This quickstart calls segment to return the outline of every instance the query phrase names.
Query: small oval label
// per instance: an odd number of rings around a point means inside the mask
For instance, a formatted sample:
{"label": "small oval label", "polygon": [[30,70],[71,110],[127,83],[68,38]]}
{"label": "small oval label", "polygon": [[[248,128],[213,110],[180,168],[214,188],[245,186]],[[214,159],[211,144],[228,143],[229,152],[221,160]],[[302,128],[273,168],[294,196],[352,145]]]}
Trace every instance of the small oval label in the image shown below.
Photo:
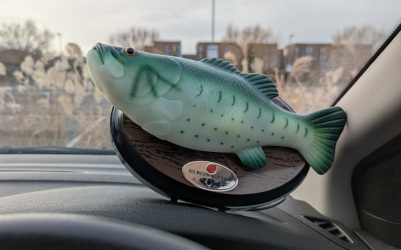
{"label": "small oval label", "polygon": [[206,161],[195,161],[185,164],[182,168],[183,177],[193,185],[199,188],[215,192],[223,192],[231,190],[235,188],[238,183],[238,179],[233,171],[226,167],[220,164],[212,162]]}

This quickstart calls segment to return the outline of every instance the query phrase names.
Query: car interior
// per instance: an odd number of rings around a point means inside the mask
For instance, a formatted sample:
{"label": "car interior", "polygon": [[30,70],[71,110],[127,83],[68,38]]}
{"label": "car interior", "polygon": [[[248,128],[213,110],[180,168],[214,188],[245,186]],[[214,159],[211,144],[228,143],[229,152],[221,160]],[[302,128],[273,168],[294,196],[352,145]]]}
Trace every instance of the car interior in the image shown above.
{"label": "car interior", "polygon": [[[208,203],[198,197],[186,199],[172,194],[181,190],[168,191],[151,182],[135,172],[135,161],[127,163],[127,153],[123,154],[114,141],[115,150],[68,149],[53,147],[24,148],[0,147],[0,249],[401,249],[401,59],[401,26],[399,24],[331,105],[341,107],[347,114],[346,125],[337,143],[333,165],[326,174],[320,175],[307,167],[291,189],[269,200],[264,205],[239,208],[219,205],[213,206],[217,201]],[[111,110],[105,122],[113,130],[113,114]]]}

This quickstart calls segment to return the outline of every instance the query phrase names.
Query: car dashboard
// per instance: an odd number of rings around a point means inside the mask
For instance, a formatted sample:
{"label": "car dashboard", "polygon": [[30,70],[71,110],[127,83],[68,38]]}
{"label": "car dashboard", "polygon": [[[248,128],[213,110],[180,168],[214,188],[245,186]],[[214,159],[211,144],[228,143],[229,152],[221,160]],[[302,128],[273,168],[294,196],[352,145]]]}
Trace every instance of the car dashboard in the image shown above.
{"label": "car dashboard", "polygon": [[151,190],[130,174],[115,155],[26,154],[1,155],[0,166],[0,212],[1,216],[13,214],[63,214],[86,215],[108,218],[120,221],[148,226],[180,236],[212,249],[366,249],[370,248],[363,233],[352,232],[339,222],[329,220],[320,214],[305,202],[288,197],[276,207],[255,211],[219,211],[218,209],[205,207],[180,201],[173,201]]}

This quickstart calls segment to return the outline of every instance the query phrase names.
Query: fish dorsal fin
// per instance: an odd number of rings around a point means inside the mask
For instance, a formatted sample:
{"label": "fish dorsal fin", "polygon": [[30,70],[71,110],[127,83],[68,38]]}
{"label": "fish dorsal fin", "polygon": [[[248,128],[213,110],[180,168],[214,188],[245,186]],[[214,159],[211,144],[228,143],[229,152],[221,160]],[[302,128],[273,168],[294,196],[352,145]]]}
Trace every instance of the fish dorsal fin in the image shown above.
{"label": "fish dorsal fin", "polygon": [[273,81],[267,76],[263,74],[249,73],[242,73],[233,65],[229,62],[222,59],[212,58],[206,58],[201,60],[201,62],[209,64],[220,68],[237,74],[244,78],[249,84],[269,98],[273,98],[278,96],[278,91]]}
{"label": "fish dorsal fin", "polygon": [[263,74],[249,73],[240,73],[239,75],[245,79],[249,84],[261,92],[266,96],[269,98],[273,98],[278,96],[278,91],[274,82],[267,76]]}
{"label": "fish dorsal fin", "polygon": [[205,58],[201,60],[201,62],[213,65],[222,69],[235,73],[239,74],[240,72],[234,65],[229,62],[222,59],[212,58]]}

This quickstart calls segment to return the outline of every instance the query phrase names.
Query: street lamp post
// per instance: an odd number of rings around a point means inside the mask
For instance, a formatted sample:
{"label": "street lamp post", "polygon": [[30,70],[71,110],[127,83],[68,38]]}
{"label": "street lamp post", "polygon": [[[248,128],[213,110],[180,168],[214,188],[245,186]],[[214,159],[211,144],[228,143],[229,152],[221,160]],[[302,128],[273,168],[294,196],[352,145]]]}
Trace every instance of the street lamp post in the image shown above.
{"label": "street lamp post", "polygon": [[292,42],[292,40],[294,36],[294,34],[290,34],[289,37],[289,46]]}
{"label": "street lamp post", "polygon": [[60,57],[62,57],[63,56],[62,51],[62,36],[60,32],[56,34],[59,36],[59,40],[60,52]]}
{"label": "street lamp post", "polygon": [[212,27],[211,32],[211,41],[214,42],[215,30],[215,0],[212,0],[212,25],[211,29]]}

